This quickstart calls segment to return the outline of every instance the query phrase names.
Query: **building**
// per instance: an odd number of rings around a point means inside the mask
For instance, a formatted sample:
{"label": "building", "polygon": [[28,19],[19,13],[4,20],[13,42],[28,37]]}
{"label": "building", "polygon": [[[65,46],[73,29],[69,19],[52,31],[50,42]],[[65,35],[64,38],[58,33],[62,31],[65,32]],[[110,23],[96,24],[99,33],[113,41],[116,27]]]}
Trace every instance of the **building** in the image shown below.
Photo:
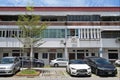
{"label": "building", "polygon": [[[120,7],[35,7],[33,12],[27,12],[29,15],[33,14],[41,16],[40,23],[44,22],[45,20],[48,25],[48,29],[44,31],[44,39],[45,43],[43,45],[34,48],[33,56],[36,58],[39,58],[44,60],[46,64],[50,64],[49,63],[50,60],[56,58],[67,57],[70,59],[82,59],[89,56],[100,56],[110,60],[113,61],[119,58],[120,60]],[[17,19],[19,14],[23,15],[26,13],[25,7],[0,7],[0,57],[9,56],[29,56],[30,52],[29,54],[27,47],[22,53],[22,48],[23,44],[20,43],[16,38],[11,35],[14,34],[19,37],[20,32],[21,32],[16,24]]]}

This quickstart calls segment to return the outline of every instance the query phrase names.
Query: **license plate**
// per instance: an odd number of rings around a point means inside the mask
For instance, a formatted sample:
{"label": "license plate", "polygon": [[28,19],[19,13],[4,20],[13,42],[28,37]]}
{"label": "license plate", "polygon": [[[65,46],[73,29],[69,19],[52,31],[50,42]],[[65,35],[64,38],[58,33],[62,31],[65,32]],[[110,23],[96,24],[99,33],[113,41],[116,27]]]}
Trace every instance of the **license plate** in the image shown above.
{"label": "license plate", "polygon": [[108,74],[112,74],[112,72],[108,72]]}

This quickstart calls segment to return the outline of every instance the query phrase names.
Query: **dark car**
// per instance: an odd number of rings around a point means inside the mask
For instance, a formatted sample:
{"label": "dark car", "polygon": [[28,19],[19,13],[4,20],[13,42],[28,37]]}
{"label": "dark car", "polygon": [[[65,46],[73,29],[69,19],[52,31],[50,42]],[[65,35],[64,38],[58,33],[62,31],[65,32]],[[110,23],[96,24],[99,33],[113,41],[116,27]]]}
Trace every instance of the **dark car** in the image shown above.
{"label": "dark car", "polygon": [[30,67],[32,63],[32,67],[44,67],[44,61],[39,59],[34,58],[30,59],[29,57],[20,57],[21,63],[21,67]]}
{"label": "dark car", "polygon": [[116,67],[112,64],[111,63],[111,62],[106,59],[99,57],[87,57],[89,58],[85,58],[85,62],[91,67],[93,73],[97,74],[96,75],[104,76],[107,75],[105,76],[111,75],[116,76],[117,72],[117,71]]}

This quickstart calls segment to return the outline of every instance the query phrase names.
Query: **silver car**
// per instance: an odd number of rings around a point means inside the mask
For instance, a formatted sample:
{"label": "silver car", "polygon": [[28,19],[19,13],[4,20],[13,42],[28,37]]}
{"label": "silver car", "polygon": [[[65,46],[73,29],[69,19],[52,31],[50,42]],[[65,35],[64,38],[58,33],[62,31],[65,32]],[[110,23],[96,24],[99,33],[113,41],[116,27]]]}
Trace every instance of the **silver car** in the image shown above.
{"label": "silver car", "polygon": [[59,66],[66,66],[68,61],[67,59],[62,58],[58,58],[50,61],[50,66],[58,67]]}
{"label": "silver car", "polygon": [[20,70],[20,62],[19,58],[15,57],[4,57],[1,59],[0,68],[0,75],[12,75],[16,73],[16,72]]}

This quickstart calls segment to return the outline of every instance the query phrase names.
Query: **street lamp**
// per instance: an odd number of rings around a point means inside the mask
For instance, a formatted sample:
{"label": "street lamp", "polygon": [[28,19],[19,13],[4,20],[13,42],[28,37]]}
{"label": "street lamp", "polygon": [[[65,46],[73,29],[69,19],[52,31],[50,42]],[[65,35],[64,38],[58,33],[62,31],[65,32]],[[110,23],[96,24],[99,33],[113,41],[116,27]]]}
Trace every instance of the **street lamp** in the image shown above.
{"label": "street lamp", "polygon": [[102,33],[101,35],[102,30],[100,28],[100,44],[99,53],[99,57],[102,57],[103,55],[103,49],[102,46],[103,48],[102,41]]}
{"label": "street lamp", "polygon": [[68,55],[67,42],[67,15],[66,15],[65,28],[65,40],[64,45],[65,47],[64,48],[65,58],[68,59]]}

